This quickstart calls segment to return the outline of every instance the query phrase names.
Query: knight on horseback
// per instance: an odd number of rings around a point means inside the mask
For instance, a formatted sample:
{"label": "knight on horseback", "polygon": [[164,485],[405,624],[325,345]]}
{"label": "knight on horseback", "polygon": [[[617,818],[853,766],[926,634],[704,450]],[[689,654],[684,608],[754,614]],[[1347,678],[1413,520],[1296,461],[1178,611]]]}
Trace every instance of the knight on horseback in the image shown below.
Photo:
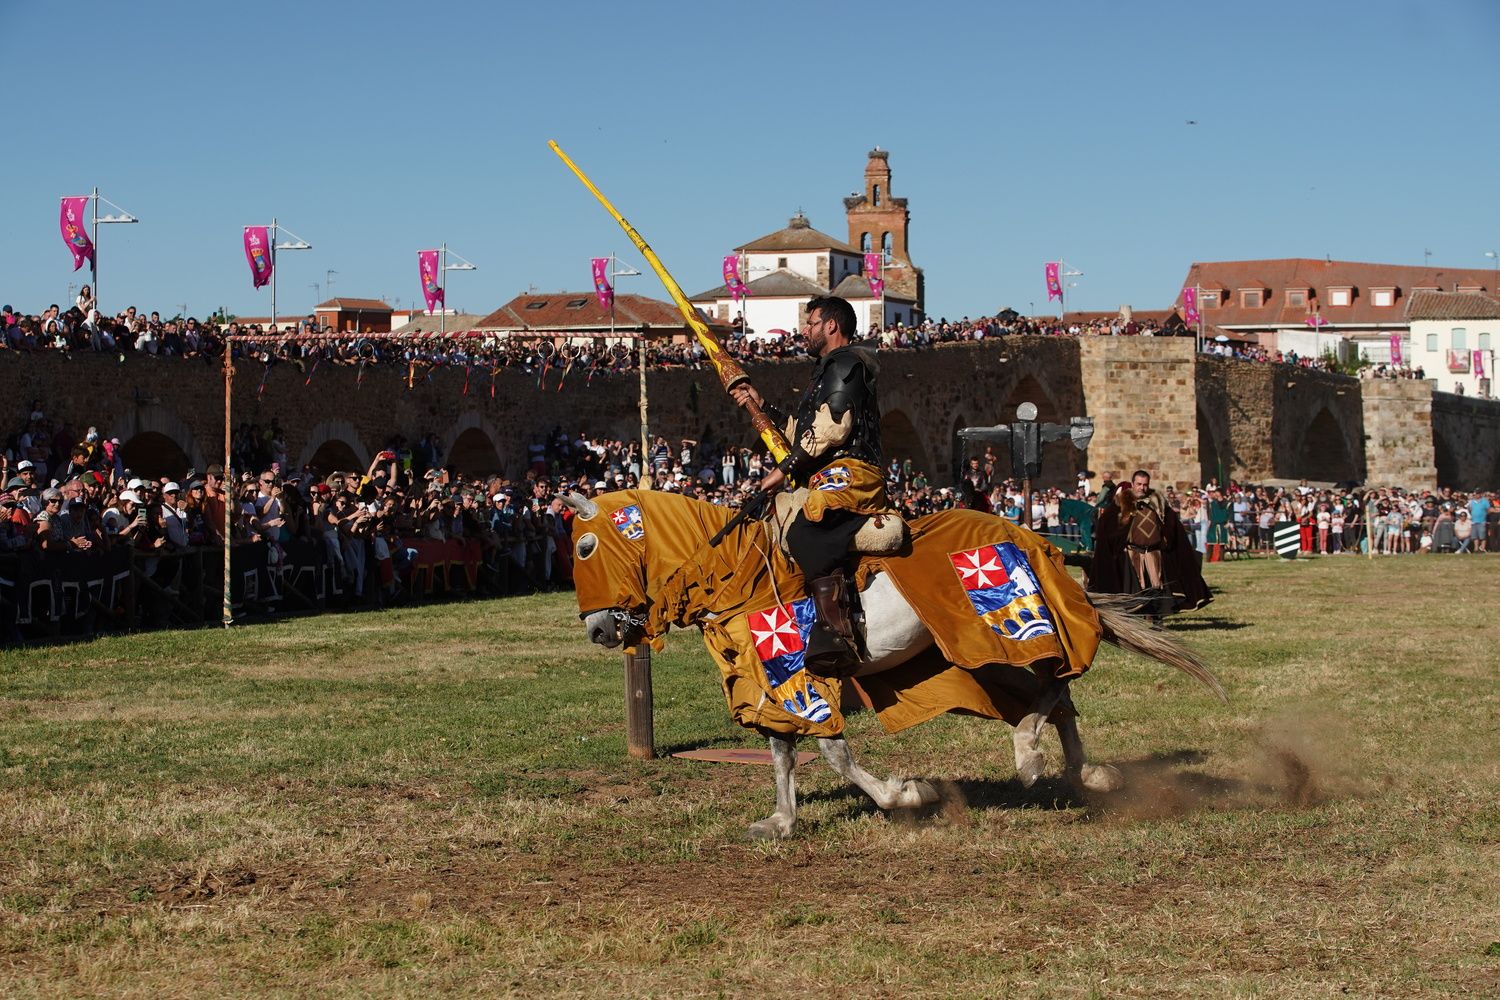
{"label": "knight on horseback", "polygon": [[854,345],[857,318],[849,302],[837,296],[818,296],[808,302],[802,331],[809,354],[817,360],[791,422],[746,381],[729,390],[738,404],[762,406],[775,423],[786,426],[786,438],[794,444],[788,456],[758,483],[758,489],[771,495],[793,481],[808,488],[807,498],[787,529],[785,543],[792,558],[802,572],[815,603],[817,619],[805,654],[809,670],[822,676],[845,676],[857,666],[861,658],[851,614],[851,585],[845,569],[854,536],[870,518],[898,517],[886,494],[880,439],[880,417],[876,387],[878,371],[873,349]]}

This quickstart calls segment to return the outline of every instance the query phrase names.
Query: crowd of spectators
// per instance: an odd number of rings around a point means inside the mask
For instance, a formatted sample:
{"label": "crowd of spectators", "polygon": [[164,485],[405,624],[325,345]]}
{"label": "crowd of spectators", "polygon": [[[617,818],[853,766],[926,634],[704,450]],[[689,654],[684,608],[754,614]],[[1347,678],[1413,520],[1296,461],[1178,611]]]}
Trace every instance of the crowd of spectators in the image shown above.
{"label": "crowd of spectators", "polygon": [[[478,373],[483,377],[514,369],[555,385],[570,377],[592,378],[634,372],[639,360],[629,341],[555,342],[549,338],[485,336],[423,343],[397,343],[378,335],[341,337],[311,315],[268,326],[242,324],[221,314],[206,319],[139,312],[134,305],[110,317],[100,313],[86,284],[70,305],[52,304],[38,314],[25,314],[7,305],[0,309],[0,350],[114,353],[123,361],[141,355],[217,361],[223,354],[226,334],[264,339],[235,343],[235,357],[256,359],[270,366],[292,362],[303,374],[323,363],[359,367],[362,373],[371,365],[385,365],[409,381],[443,367],[464,370],[466,382]],[[1194,332],[1179,321],[1165,325],[1148,318],[1097,317],[1084,320],[1025,317],[1008,308],[992,316],[932,319],[873,332],[883,349],[909,350],[1009,336],[1193,336]],[[1331,355],[1310,356],[1206,336],[1200,350],[1213,355],[1338,373],[1344,370]],[[805,357],[805,344],[796,328],[779,337],[747,335],[741,316],[734,317],[724,350],[741,361]],[[648,368],[705,368],[708,360],[698,343],[653,340],[647,348]],[[1359,367],[1361,379],[1424,379],[1422,368],[1383,363]]]}
{"label": "crowd of spectators", "polygon": [[1423,553],[1468,554],[1500,550],[1500,504],[1493,492],[1442,489],[1413,491],[1390,488],[1317,487],[1304,484],[1294,487],[1273,487],[1231,483],[1222,488],[1211,482],[1203,490],[1182,495],[1168,493],[1169,502],[1177,509],[1200,550],[1208,537],[1216,505],[1227,525],[1232,550],[1268,554],[1273,551],[1273,525],[1295,523],[1298,527],[1298,549],[1304,555],[1364,554],[1377,556]]}

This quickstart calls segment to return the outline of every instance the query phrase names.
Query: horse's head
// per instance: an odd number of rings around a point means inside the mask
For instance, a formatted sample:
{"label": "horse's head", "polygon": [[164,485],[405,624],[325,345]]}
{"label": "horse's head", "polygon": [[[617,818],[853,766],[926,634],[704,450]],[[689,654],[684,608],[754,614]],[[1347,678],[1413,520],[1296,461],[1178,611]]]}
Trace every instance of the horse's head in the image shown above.
{"label": "horse's head", "polygon": [[644,638],[644,613],[647,603],[647,568],[646,529],[641,508],[631,491],[604,493],[590,500],[577,492],[558,497],[575,512],[572,524],[573,554],[573,577],[580,614],[591,642],[610,648],[636,644]]}

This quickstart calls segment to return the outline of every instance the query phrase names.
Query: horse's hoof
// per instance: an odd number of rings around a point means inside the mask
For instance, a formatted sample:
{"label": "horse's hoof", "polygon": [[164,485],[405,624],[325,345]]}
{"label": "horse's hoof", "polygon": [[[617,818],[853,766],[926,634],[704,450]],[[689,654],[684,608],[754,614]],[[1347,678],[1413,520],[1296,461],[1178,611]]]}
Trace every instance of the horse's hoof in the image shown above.
{"label": "horse's hoof", "polygon": [[1044,753],[1033,750],[1018,756],[1017,767],[1017,775],[1026,789],[1031,787],[1045,774],[1046,764]]}
{"label": "horse's hoof", "polygon": [[1098,793],[1109,793],[1118,791],[1125,786],[1124,777],[1118,769],[1108,764],[1086,764],[1082,767],[1079,777],[1079,783],[1086,791]]}
{"label": "horse's hoof", "polygon": [[750,825],[748,833],[751,840],[779,840],[788,838],[792,833],[793,823],[784,821],[778,817],[773,816]]}
{"label": "horse's hoof", "polygon": [[917,809],[932,805],[938,802],[940,798],[935,788],[927,782],[919,780],[909,780],[904,783],[898,797],[895,808],[904,809]]}

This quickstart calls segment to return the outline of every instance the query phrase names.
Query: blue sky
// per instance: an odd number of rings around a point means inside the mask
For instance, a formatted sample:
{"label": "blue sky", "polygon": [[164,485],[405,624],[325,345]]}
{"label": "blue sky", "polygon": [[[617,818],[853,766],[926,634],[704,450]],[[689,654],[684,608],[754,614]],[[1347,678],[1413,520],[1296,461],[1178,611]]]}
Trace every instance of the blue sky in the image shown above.
{"label": "blue sky", "polygon": [[[101,229],[102,305],[267,314],[269,292],[252,290],[240,228],[276,216],[315,249],[280,257],[280,311],[303,312],[333,269],[334,292],[411,303],[419,293],[415,251],[445,241],[481,270],[450,274],[450,306],[485,313],[524,289],[588,289],[588,257],[612,252],[643,265],[621,232],[545,147],[555,137],[645,235],[689,294],[718,284],[718,259],[735,245],[778,228],[800,207],[820,230],[846,235],[840,198],[859,187],[867,150],[890,149],[894,194],[910,198],[912,258],[927,271],[929,313],[950,318],[1042,304],[1042,261],[1063,257],[1082,271],[1069,308],[1165,307],[1192,260],[1303,256],[1396,262],[1485,268],[1484,250],[1500,250],[1500,3],[1489,0],[1215,3],[606,3],[46,3],[1,0],[4,230],[0,232],[0,299],[35,312],[80,280],[57,231],[58,197],[98,188],[143,222]],[[622,291],[664,294],[650,275],[622,281]]]}

